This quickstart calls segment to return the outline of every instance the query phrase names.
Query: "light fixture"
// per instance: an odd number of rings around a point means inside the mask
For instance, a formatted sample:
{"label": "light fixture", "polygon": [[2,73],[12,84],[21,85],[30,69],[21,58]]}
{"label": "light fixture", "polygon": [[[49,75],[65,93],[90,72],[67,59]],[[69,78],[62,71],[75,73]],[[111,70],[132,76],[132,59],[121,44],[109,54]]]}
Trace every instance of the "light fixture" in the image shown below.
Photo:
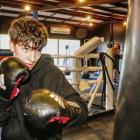
{"label": "light fixture", "polygon": [[29,5],[25,5],[24,9],[26,10],[24,11],[30,11],[31,9]]}
{"label": "light fixture", "polygon": [[91,23],[90,21],[89,26],[91,26],[92,28],[93,24],[92,21]]}
{"label": "light fixture", "polygon": [[127,24],[126,20],[125,22],[124,20],[123,25],[126,26]]}
{"label": "light fixture", "polygon": [[28,0],[26,1],[26,5],[24,7],[25,11],[27,11],[27,12],[31,10],[31,8],[29,4]]}
{"label": "light fixture", "polygon": [[91,20],[91,16],[89,14],[86,18],[87,21]]}
{"label": "light fixture", "polygon": [[81,3],[85,2],[85,0],[79,0],[80,4]]}

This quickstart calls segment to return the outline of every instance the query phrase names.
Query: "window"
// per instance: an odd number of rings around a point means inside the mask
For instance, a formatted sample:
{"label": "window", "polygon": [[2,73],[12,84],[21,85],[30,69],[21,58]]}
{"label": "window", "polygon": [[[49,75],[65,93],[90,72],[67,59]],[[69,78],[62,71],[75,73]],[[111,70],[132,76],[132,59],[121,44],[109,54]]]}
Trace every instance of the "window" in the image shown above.
{"label": "window", "polygon": [[[80,41],[78,40],[64,40],[60,39],[59,42],[59,54],[62,55],[73,55],[75,51],[79,48],[80,48]],[[72,60],[73,59],[66,58],[62,58],[64,59],[59,59],[59,65],[65,66],[69,66],[70,67],[73,65]]]}
{"label": "window", "polygon": [[0,49],[10,49],[9,46],[9,36],[6,34],[0,34]]}
{"label": "window", "polygon": [[[75,51],[79,48],[80,48],[80,40],[73,40],[57,39],[48,39],[48,41],[47,46],[41,51],[44,53],[50,54],[53,55],[73,55]],[[53,59],[55,60],[55,64],[59,66],[70,66],[71,68],[72,64],[72,59],[62,58],[56,58],[58,59]]]}

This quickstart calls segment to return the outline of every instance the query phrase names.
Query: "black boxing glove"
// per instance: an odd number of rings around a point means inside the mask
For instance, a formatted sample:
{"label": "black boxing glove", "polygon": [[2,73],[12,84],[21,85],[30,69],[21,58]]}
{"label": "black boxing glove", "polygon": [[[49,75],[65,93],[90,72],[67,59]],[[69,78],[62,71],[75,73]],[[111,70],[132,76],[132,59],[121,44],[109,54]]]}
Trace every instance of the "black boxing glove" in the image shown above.
{"label": "black boxing glove", "polygon": [[29,70],[25,64],[20,60],[16,57],[10,56],[12,57],[8,57],[2,60],[0,66],[0,110],[6,110],[9,106],[11,102],[17,95],[19,91],[19,85],[22,84],[28,79],[29,75]]}
{"label": "black boxing glove", "polygon": [[33,90],[31,94],[27,97],[24,99],[22,104],[25,117],[33,126],[40,129],[44,129],[49,125],[54,122],[58,122],[60,124],[65,125],[79,117],[80,112],[80,108],[78,104],[74,102],[64,100],[64,99],[53,92],[49,90],[43,89],[45,90],[39,89],[41,90]]}

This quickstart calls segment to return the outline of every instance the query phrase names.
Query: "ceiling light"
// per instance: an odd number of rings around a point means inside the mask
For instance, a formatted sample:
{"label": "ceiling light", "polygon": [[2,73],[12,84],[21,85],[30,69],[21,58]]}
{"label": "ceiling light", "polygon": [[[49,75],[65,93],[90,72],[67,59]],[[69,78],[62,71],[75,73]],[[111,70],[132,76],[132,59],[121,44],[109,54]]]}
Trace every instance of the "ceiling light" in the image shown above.
{"label": "ceiling light", "polygon": [[24,7],[25,11],[30,11],[31,9],[30,5],[26,4],[28,5],[24,5],[26,6]]}
{"label": "ceiling light", "polygon": [[89,25],[90,26],[92,27],[93,25],[94,24],[90,22]]}
{"label": "ceiling light", "polygon": [[126,20],[125,22],[124,20],[123,25],[126,26],[127,24]]}
{"label": "ceiling light", "polygon": [[26,3],[26,5],[24,7],[25,11],[27,11],[27,12],[31,10],[31,8],[29,4],[29,1],[27,0]]}
{"label": "ceiling light", "polygon": [[89,14],[86,18],[87,21],[91,20],[91,16]]}
{"label": "ceiling light", "polygon": [[81,1],[81,3],[86,1],[84,0],[79,0],[80,3]]}

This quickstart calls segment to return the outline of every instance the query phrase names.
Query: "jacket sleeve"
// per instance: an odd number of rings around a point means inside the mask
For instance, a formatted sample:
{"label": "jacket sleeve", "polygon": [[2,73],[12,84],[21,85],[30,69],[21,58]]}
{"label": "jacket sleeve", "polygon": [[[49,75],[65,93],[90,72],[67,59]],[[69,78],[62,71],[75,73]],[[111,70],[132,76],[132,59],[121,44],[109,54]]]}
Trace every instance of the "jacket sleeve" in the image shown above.
{"label": "jacket sleeve", "polygon": [[57,83],[58,83],[57,89],[58,87],[58,92],[60,95],[60,96],[64,97],[65,100],[68,101],[74,102],[78,104],[80,108],[79,113],[80,114],[76,117],[78,118],[76,118],[69,123],[68,126],[75,126],[80,125],[86,123],[88,116],[88,112],[87,107],[84,102],[80,96],[80,95],[72,86],[67,80],[62,72],[58,70],[58,74],[56,75],[60,76],[56,79],[58,79]]}

